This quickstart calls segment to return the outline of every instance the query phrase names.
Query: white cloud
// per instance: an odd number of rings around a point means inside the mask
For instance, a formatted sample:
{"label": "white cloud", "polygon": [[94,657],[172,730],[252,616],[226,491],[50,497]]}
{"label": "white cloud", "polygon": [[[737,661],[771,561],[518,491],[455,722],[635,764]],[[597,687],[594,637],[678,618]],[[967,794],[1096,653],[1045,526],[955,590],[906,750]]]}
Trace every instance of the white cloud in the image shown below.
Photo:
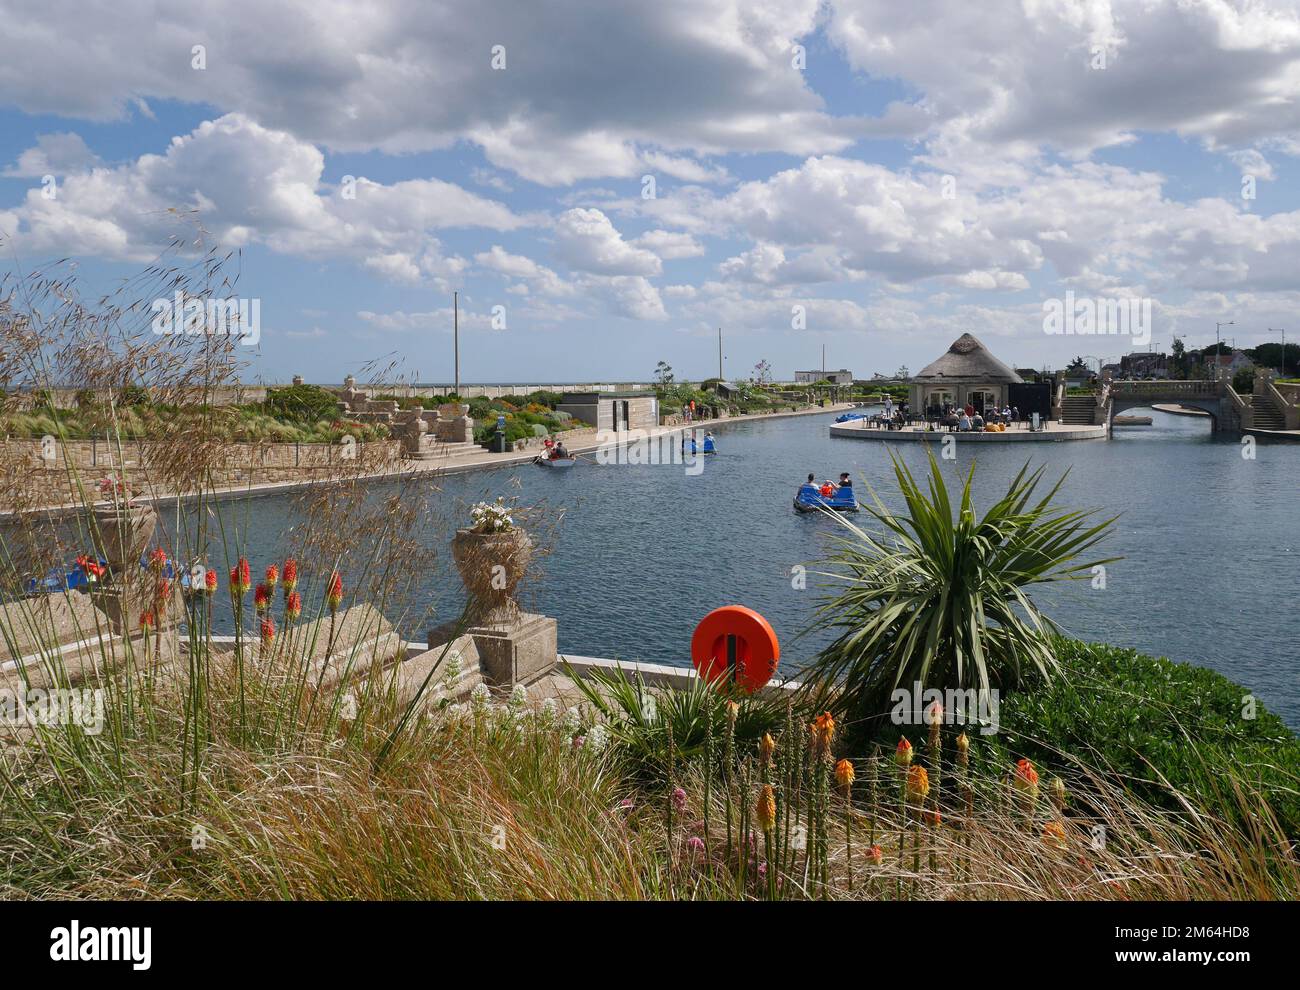
{"label": "white cloud", "polygon": [[689,234],[684,232],[675,232],[658,229],[643,233],[633,241],[635,245],[650,251],[662,259],[671,260],[702,256],[705,252],[704,247]]}
{"label": "white cloud", "polygon": [[[266,126],[333,149],[402,152],[448,148],[460,139],[478,143],[492,162],[546,186],[599,175],[633,176],[652,168],[695,181],[714,181],[726,173],[698,158],[733,151],[781,151],[803,154],[842,150],[873,126],[873,121],[832,116],[790,62],[790,45],[817,27],[821,0],[663,0],[653,5],[627,0],[598,4],[561,0],[532,4],[465,4],[449,0],[394,0],[379,7],[361,0],[336,0],[325,15],[312,0],[291,0],[271,6],[257,0],[226,0],[219,13],[196,6],[169,7],[163,16],[153,0],[122,0],[107,7],[52,0],[8,0],[6,57],[0,64],[0,91],[8,103],[30,113],[50,113],[99,120],[120,119],[143,99],[172,100],[244,113]],[[206,69],[192,69],[191,50],[197,43],[206,47]],[[506,67],[494,71],[491,51],[503,45]]]}
{"label": "white cloud", "polygon": [[75,133],[40,134],[35,146],[22,152],[17,161],[2,172],[5,177],[40,178],[48,174],[59,176],[72,172],[84,171],[98,164],[100,160],[88,147],[83,139]]}
{"label": "white cloud", "polygon": [[174,138],[164,154],[146,154],[126,165],[68,174],[51,200],[34,188],[12,213],[16,239],[28,252],[90,254],[119,259],[143,260],[155,256],[175,227],[178,215],[193,211],[214,241],[227,249],[260,242],[275,251],[307,257],[354,257],[375,273],[400,281],[453,277],[465,263],[443,257],[430,229],[464,227],[512,230],[527,223],[504,206],[438,179],[414,180],[385,185],[360,178],[350,199],[342,186],[329,187],[322,182],[324,160],[320,150],[283,132],[269,130],[237,113],[203,123],[190,134]]}
{"label": "white cloud", "polygon": [[627,243],[602,210],[575,208],[567,211],[558,218],[555,225],[555,254],[572,269],[596,274],[620,276],[624,275],[643,276],[660,274],[662,267],[659,257],[651,251]]}

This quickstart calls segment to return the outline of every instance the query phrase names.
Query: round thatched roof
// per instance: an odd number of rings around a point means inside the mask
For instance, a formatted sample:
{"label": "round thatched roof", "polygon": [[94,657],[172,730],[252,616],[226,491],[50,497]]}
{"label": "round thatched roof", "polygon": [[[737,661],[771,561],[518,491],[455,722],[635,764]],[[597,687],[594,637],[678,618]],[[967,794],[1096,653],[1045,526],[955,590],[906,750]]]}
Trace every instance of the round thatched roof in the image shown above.
{"label": "round thatched roof", "polygon": [[914,377],[913,381],[951,381],[957,379],[966,379],[994,383],[1019,383],[1024,380],[1012,369],[991,354],[977,338],[967,332],[952,343],[947,352],[923,369]]}

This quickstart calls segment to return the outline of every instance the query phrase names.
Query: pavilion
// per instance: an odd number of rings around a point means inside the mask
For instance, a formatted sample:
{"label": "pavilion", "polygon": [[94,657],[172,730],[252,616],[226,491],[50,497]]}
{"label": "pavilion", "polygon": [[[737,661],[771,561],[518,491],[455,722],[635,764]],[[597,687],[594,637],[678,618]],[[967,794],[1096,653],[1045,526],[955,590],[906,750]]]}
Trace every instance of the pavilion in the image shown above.
{"label": "pavilion", "polygon": [[1024,383],[1021,376],[989,352],[981,342],[970,333],[964,333],[953,342],[945,353],[910,379],[910,406],[915,416],[923,416],[931,409],[941,409],[947,404],[957,407],[971,406],[980,412],[1009,405],[1008,386]]}

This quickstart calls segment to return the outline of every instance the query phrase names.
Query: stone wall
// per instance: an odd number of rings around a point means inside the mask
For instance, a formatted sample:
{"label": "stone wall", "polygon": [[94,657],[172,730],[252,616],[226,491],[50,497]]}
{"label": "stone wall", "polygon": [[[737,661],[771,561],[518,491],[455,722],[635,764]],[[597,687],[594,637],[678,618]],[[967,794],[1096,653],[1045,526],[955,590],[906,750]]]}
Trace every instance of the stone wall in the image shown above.
{"label": "stone wall", "polygon": [[[147,489],[151,484],[165,486],[163,460],[177,457],[176,445],[138,442],[111,443],[93,440],[66,441],[47,448],[41,440],[9,440],[4,443],[3,469],[8,481],[7,501],[15,501],[20,494],[40,494],[46,503],[80,502],[73,475],[92,493],[99,479],[121,471],[137,489]],[[220,487],[243,487],[251,485],[305,482],[386,470],[401,459],[401,443],[394,440],[332,444],[312,443],[232,443],[221,446],[211,466],[211,484]]]}

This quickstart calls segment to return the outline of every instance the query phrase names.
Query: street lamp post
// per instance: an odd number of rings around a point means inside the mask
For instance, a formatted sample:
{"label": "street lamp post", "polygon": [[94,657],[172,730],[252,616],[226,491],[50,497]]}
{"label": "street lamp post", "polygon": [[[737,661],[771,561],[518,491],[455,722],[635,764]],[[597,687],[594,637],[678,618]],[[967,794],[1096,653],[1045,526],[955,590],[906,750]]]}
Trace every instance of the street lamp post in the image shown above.
{"label": "street lamp post", "polygon": [[1277,333],[1281,334],[1281,353],[1279,378],[1286,378],[1286,368],[1285,370],[1286,354],[1285,329],[1271,328],[1267,328],[1269,333]]}
{"label": "street lamp post", "polygon": [[1219,349],[1220,347],[1220,332],[1222,326],[1231,326],[1236,324],[1233,320],[1221,323],[1216,321],[1216,347],[1214,359],[1214,380],[1217,385],[1219,375],[1220,359]]}

